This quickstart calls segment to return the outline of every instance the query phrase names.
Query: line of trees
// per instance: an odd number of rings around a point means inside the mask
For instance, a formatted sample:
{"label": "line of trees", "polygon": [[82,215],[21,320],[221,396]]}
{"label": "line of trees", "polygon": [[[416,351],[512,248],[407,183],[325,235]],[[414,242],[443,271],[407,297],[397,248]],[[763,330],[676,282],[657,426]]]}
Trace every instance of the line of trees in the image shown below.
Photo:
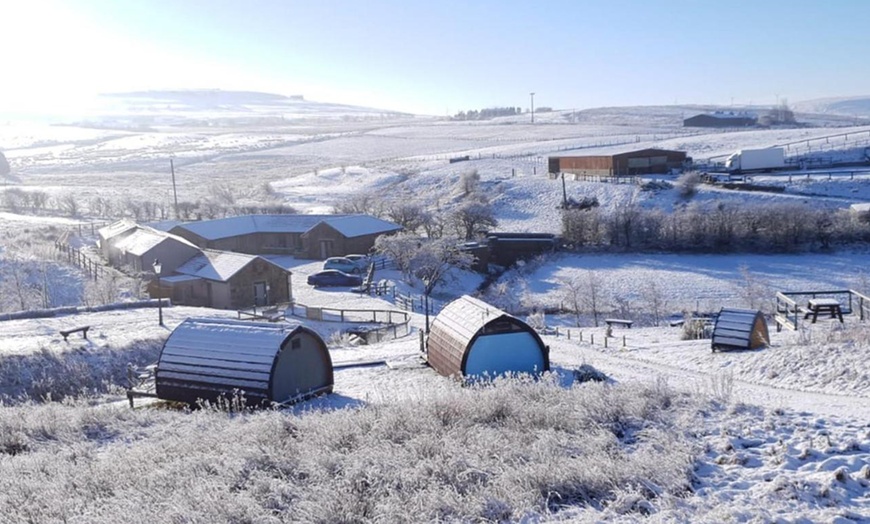
{"label": "line of trees", "polygon": [[562,217],[562,236],[571,249],[616,248],[627,250],[659,250],[685,252],[786,252],[812,248],[828,249],[834,245],[870,241],[870,217],[845,210],[834,210],[814,207],[808,204],[795,204],[789,203],[754,205],[718,202],[713,204],[691,203],[670,212],[642,207],[634,202],[626,202],[607,210],[593,208],[582,210],[564,210]]}
{"label": "line of trees", "polygon": [[177,217],[172,203],[129,198],[121,199],[98,196],[84,198],[72,193],[51,195],[41,190],[27,190],[14,187],[0,191],[0,207],[11,212],[41,214],[49,212],[71,217],[86,216],[111,219],[123,217],[146,221],[176,218],[182,220],[211,219],[250,214],[288,214],[297,213],[296,209],[291,206],[277,202],[268,202],[261,204],[241,203],[218,198],[205,199],[194,202],[178,202]]}
{"label": "line of trees", "polygon": [[455,120],[483,120],[506,116],[514,116],[522,113],[522,109],[519,107],[494,107],[477,110],[461,111],[452,117]]}

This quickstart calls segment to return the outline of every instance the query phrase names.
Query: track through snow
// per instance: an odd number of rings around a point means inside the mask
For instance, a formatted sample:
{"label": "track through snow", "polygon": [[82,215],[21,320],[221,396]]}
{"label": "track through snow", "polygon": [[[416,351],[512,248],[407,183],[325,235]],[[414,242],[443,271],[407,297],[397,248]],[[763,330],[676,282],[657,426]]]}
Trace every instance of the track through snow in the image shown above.
{"label": "track through snow", "polygon": [[630,352],[616,350],[609,352],[589,347],[579,347],[576,343],[544,337],[551,348],[551,357],[555,363],[575,367],[582,363],[591,364],[619,382],[664,380],[672,387],[686,391],[730,395],[732,400],[776,410],[786,409],[801,413],[810,413],[818,416],[870,420],[870,398],[852,395],[821,393],[754,383],[717,374],[684,369],[680,367],[633,357]]}

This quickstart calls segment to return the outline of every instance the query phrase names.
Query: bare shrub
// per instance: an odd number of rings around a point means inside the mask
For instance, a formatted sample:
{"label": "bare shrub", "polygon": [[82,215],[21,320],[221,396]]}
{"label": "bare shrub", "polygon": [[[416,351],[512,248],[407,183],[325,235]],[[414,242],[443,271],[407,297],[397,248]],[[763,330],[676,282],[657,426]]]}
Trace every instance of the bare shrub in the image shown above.
{"label": "bare shrub", "polygon": [[674,185],[677,190],[679,195],[684,198],[691,198],[697,193],[697,189],[701,181],[701,177],[699,173],[695,171],[689,171],[684,173],[676,180]]}

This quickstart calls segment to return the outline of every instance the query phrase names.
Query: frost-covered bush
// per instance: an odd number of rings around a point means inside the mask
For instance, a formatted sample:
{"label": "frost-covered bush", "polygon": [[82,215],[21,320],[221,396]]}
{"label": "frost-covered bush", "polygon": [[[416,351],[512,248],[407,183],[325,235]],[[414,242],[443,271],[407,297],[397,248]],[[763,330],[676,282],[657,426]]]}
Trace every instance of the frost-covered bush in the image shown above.
{"label": "frost-covered bush", "polygon": [[[483,386],[462,387],[455,384],[413,399],[397,400],[364,408],[293,415],[284,412],[230,413],[207,409],[179,413],[167,410],[90,407],[81,403],[0,406],[0,513],[7,522],[48,522],[85,521],[94,523],[137,522],[456,522],[552,520],[568,507],[599,516],[601,511],[629,514],[642,507],[654,512],[660,499],[689,491],[696,448],[688,438],[697,419],[692,399],[661,387],[588,385],[567,390],[551,380],[510,379]],[[629,494],[643,504],[624,504]]]}
{"label": "frost-covered bush", "polygon": [[47,400],[60,400],[70,397],[103,393],[127,387],[127,363],[142,366],[156,362],[163,343],[163,339],[134,340],[126,346],[117,348],[104,347],[94,351],[80,350],[60,352],[47,349],[32,354],[0,356],[0,397],[7,402],[19,402],[26,399]]}

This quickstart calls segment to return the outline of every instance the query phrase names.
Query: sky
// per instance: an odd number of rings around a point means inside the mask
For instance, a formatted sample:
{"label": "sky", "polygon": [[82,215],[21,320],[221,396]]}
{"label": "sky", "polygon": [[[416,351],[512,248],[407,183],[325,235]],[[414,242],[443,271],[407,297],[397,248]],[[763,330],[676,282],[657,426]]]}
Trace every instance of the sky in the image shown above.
{"label": "sky", "polygon": [[866,65],[870,42],[866,35],[870,3],[863,0],[733,0],[725,2],[696,0],[432,0],[147,0],[23,0],[4,2],[0,10],[0,65],[0,110],[77,111],[96,93],[157,89],[199,88],[262,91],[287,95],[302,94],[308,99],[435,115],[496,106],[530,107],[533,91],[535,106],[569,109],[609,106],[680,104],[744,105],[870,94],[870,69]]}

